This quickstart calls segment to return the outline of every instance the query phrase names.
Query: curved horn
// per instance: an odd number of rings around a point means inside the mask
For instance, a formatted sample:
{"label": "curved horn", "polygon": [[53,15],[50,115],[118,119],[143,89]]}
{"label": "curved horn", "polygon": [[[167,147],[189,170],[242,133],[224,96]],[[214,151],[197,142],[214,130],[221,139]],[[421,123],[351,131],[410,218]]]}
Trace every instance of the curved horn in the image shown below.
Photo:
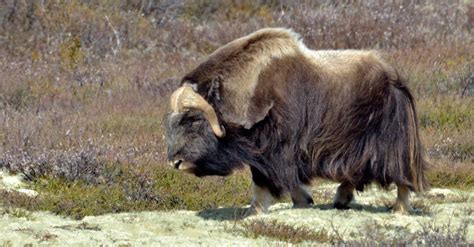
{"label": "curved horn", "polygon": [[210,104],[200,95],[195,92],[190,86],[182,86],[172,93],[170,100],[171,110],[174,112],[181,112],[187,109],[194,109],[201,110],[210,124],[212,129],[216,136],[220,137],[224,137],[224,132],[221,128],[219,124],[217,116],[214,110]]}

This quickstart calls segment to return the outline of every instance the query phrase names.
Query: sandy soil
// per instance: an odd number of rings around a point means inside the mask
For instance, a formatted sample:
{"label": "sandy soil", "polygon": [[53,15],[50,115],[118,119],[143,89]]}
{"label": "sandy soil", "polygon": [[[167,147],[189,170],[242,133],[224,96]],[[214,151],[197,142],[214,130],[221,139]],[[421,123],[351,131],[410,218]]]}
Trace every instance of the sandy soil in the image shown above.
{"label": "sandy soil", "polygon": [[[243,210],[232,208],[208,209],[200,212],[188,211],[156,212],[136,212],[87,217],[79,221],[62,217],[46,212],[33,212],[24,214],[6,213],[0,206],[0,245],[22,246],[26,244],[43,245],[68,245],[95,246],[102,244],[117,246],[126,245],[207,246],[260,246],[279,242],[275,240],[261,237],[256,239],[248,238],[236,231],[240,226],[235,220]],[[268,214],[249,217],[244,220],[262,219],[267,220],[276,220],[297,226],[304,226],[316,230],[324,228],[329,231],[334,228],[347,239],[355,239],[372,224],[383,225],[381,230],[387,235],[398,235],[401,228],[408,229],[413,232],[421,229],[423,224],[445,225],[449,222],[454,229],[463,221],[470,220],[467,236],[469,242],[474,243],[474,193],[443,189],[433,189],[422,196],[413,197],[413,202],[430,202],[429,212],[411,216],[396,215],[388,211],[383,202],[395,200],[395,190],[385,192],[374,187],[356,196],[357,203],[352,204],[353,209],[342,211],[331,209],[330,204],[317,204],[311,209],[292,209],[289,203],[279,203],[272,206]],[[9,175],[0,171],[0,190],[15,190],[35,196],[35,191],[22,189],[21,177]],[[329,184],[313,189],[315,196],[324,192],[334,193],[336,184]]]}

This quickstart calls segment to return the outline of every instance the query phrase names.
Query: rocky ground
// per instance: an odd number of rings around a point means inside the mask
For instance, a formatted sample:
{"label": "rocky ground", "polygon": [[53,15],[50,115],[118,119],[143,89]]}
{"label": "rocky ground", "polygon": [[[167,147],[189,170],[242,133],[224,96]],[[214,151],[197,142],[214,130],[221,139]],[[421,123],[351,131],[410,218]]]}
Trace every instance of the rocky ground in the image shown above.
{"label": "rocky ground", "polygon": [[[352,204],[353,209],[342,211],[332,209],[329,203],[317,203],[330,200],[335,190],[335,184],[326,184],[313,189],[316,204],[313,208],[303,209],[292,209],[290,203],[279,203],[272,206],[270,212],[265,215],[254,216],[239,220],[243,210],[235,208],[208,209],[200,212],[190,211],[150,212],[135,212],[86,217],[79,221],[45,212],[30,212],[20,209],[8,209],[0,207],[0,245],[9,246],[21,246],[25,244],[44,245],[82,245],[87,246],[103,244],[116,246],[141,245],[164,245],[175,246],[204,245],[209,246],[260,245],[275,244],[285,239],[266,234],[250,233],[257,228],[247,228],[252,223],[264,224],[268,222],[267,228],[276,222],[325,234],[320,241],[327,244],[338,242],[392,242],[400,241],[420,243],[440,243],[445,240],[474,243],[474,193],[470,192],[435,188],[423,195],[413,196],[412,200],[417,210],[415,215],[407,216],[392,214],[387,207],[395,198],[395,190],[385,192],[374,187],[356,196],[357,202]],[[14,190],[34,196],[35,192],[24,188],[20,176],[12,176],[0,171],[0,190]],[[296,242],[303,244],[313,244],[318,242],[310,242]]]}

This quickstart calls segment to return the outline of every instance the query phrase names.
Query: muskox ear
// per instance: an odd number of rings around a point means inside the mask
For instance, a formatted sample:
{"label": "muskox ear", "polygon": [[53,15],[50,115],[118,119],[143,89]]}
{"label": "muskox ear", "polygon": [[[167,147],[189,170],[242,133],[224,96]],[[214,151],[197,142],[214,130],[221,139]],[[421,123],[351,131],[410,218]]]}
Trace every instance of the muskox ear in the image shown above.
{"label": "muskox ear", "polygon": [[220,85],[222,81],[222,77],[218,76],[212,80],[210,84],[210,89],[209,87],[207,98],[209,99],[213,99],[217,101],[220,101]]}

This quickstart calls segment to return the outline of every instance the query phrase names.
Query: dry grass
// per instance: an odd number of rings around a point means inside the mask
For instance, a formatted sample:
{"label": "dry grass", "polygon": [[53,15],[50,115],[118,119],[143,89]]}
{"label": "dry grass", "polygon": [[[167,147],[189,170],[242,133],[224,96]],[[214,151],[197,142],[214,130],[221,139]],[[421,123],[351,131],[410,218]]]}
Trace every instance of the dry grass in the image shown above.
{"label": "dry grass", "polygon": [[[360,240],[346,242],[346,244],[351,245],[377,246],[384,245],[392,246],[393,245],[413,245],[440,246],[452,246],[467,245],[469,244],[466,239],[468,226],[470,222],[467,220],[457,227],[453,227],[449,222],[442,225],[436,225],[435,222],[427,223],[418,222],[422,228],[414,232],[403,226],[395,226],[377,223],[378,222],[367,222],[365,226],[360,228],[364,230],[359,231]],[[387,230],[391,230],[395,232],[395,235],[391,235],[387,234]]]}
{"label": "dry grass", "polygon": [[302,226],[297,227],[280,222],[276,220],[269,221],[265,221],[261,219],[246,221],[241,224],[243,228],[241,231],[246,237],[256,238],[259,237],[266,237],[280,240],[281,241],[292,243],[299,243],[305,241],[311,242],[326,243],[335,243],[335,237],[326,230],[321,228],[318,232]]}
{"label": "dry grass", "polygon": [[450,222],[440,225],[435,222],[426,223],[417,222],[421,229],[414,231],[407,226],[401,226],[388,224],[384,224],[373,221],[369,221],[361,225],[359,232],[347,235],[343,235],[333,224],[331,229],[327,230],[323,228],[316,230],[303,226],[296,227],[274,220],[257,219],[241,222],[240,228],[237,226],[229,230],[242,234],[247,237],[255,238],[264,237],[294,244],[302,243],[309,244],[323,244],[358,246],[374,246],[411,245],[444,246],[451,246],[466,245],[470,243],[466,239],[468,227],[471,221],[466,220],[457,226],[451,225]]}
{"label": "dry grass", "polygon": [[[328,1],[232,1],[105,1],[91,1],[6,1],[2,10],[5,14],[0,17],[0,130],[0,167],[24,174],[42,194],[43,208],[77,217],[117,211],[184,208],[196,209],[221,205],[242,205],[248,202],[248,172],[233,178],[201,180],[165,169],[165,148],[161,121],[166,110],[166,97],[177,86],[180,77],[213,50],[229,41],[262,27],[275,26],[289,27],[300,33],[309,47],[314,49],[375,48],[383,50],[400,68],[409,80],[418,102],[422,138],[433,166],[429,173],[431,185],[473,189],[474,137],[474,81],[473,4],[462,1],[346,1],[339,3]],[[28,207],[28,203],[15,200],[11,203]],[[90,208],[88,199],[101,202]],[[162,205],[154,202],[159,198]]]}

